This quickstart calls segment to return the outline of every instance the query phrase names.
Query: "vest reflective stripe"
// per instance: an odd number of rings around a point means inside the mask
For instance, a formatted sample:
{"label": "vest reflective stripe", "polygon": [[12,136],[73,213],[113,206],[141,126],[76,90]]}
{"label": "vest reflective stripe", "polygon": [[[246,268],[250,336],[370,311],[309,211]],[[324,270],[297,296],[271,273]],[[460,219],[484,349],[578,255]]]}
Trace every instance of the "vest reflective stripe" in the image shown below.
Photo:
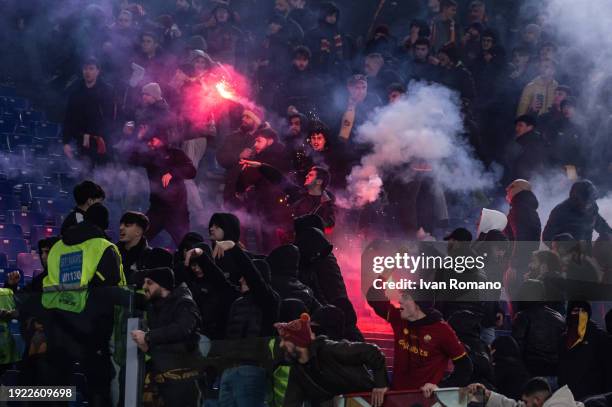
{"label": "vest reflective stripe", "polygon": [[[274,370],[273,374],[272,397],[271,403],[270,403],[272,407],[282,407],[285,397],[288,385],[289,378],[291,366],[279,366]],[[276,339],[274,338],[269,341],[269,348],[273,359],[274,357],[274,348]]]}
{"label": "vest reflective stripe", "polygon": [[[78,313],[82,312],[87,302],[89,284],[96,274],[98,265],[107,248],[112,247],[119,259],[122,259],[116,246],[105,239],[99,238],[94,238],[78,244],[68,246],[62,241],[57,242],[50,251],[48,258],[48,274],[43,280],[43,287],[42,304],[44,308],[61,310]],[[120,265],[120,285],[126,285],[122,267]]]}
{"label": "vest reflective stripe", "polygon": [[[8,321],[0,321],[0,364],[7,364],[15,362],[20,359],[13,336],[11,334]],[[11,289],[5,288],[0,288],[0,309],[4,310],[15,311],[15,306],[13,292]]]}

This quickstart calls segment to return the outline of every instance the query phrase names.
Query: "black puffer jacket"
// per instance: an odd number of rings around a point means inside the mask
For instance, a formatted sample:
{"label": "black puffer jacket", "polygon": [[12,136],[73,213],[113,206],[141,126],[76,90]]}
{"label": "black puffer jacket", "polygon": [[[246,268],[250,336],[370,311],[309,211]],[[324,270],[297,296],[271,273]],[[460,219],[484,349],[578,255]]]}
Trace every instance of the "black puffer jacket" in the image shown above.
{"label": "black puffer jacket", "polygon": [[531,302],[527,308],[517,313],[513,322],[512,330],[512,334],[521,349],[524,361],[529,371],[532,376],[552,376],[556,375],[560,349],[558,340],[565,330],[565,322],[561,314],[542,304]]}
{"label": "black puffer jacket", "polygon": [[[265,270],[265,262],[260,263],[258,268],[248,255],[240,247],[236,246],[225,253],[224,257],[231,256],[247,283],[249,290],[231,304],[227,325],[227,339],[239,339],[272,335],[274,331],[273,324],[278,320],[280,301],[279,296],[269,284],[269,269]],[[267,279],[263,276],[267,273]]]}
{"label": "black puffer jacket", "polygon": [[300,253],[300,258],[299,279],[313,290],[315,296],[321,304],[331,304],[339,298],[348,298],[345,284],[337,260],[332,252],[333,246],[326,238],[321,230],[314,228],[308,228],[299,234],[296,239],[295,244],[299,249]]}
{"label": "black puffer jacket", "polygon": [[153,250],[148,244],[147,239],[143,236],[137,245],[129,249],[126,248],[124,243],[118,241],[117,246],[121,255],[124,273],[129,286],[135,282],[132,277],[137,271],[145,268],[144,263],[148,255]]}
{"label": "black puffer jacket", "polygon": [[281,299],[294,298],[301,300],[306,306],[311,314],[315,312],[321,305],[314,296],[312,289],[304,284],[298,279],[299,253],[299,249],[293,245],[285,245],[277,248],[270,253],[266,258],[271,270],[271,284],[274,289],[279,295]]}
{"label": "black puffer jacket", "polygon": [[193,299],[190,291],[185,284],[181,284],[172,291],[168,297],[155,300],[151,305],[148,312],[148,322],[149,330],[146,336],[149,346],[149,352],[151,356],[151,367],[153,372],[164,372],[172,369],[183,368],[196,368],[200,354],[198,346],[201,326],[201,317],[196,304]]}
{"label": "black puffer jacket", "polygon": [[520,192],[513,197],[510,206],[510,210],[507,216],[508,223],[503,233],[512,241],[530,241],[539,242],[541,234],[541,223],[537,211],[539,204],[537,199],[533,192],[525,190]]}
{"label": "black puffer jacket", "polygon": [[[214,213],[209,222],[209,229],[212,225],[216,225],[224,231],[224,235],[223,240],[230,240],[237,244],[239,242],[241,230],[240,220],[234,215],[230,213]],[[236,263],[234,256],[224,256],[215,260],[216,263],[221,269],[232,284],[238,285],[238,281],[241,275],[240,269]],[[213,240],[212,244],[214,249],[215,242]]]}
{"label": "black puffer jacket", "polygon": [[530,376],[521,358],[521,352],[517,342],[512,336],[501,336],[494,340],[492,347],[495,351],[493,354],[494,378],[494,384],[499,393],[513,399],[520,399],[526,383],[529,380]]}
{"label": "black puffer jacket", "polygon": [[358,392],[370,391],[374,388],[388,387],[388,380],[384,353],[376,345],[360,342],[353,342],[343,341],[339,342],[328,340],[324,335],[315,339],[309,347],[311,358],[306,364],[295,364],[292,368],[292,378],[295,382],[294,391],[286,394],[288,405],[299,405],[303,401],[322,401],[330,399],[337,395]]}

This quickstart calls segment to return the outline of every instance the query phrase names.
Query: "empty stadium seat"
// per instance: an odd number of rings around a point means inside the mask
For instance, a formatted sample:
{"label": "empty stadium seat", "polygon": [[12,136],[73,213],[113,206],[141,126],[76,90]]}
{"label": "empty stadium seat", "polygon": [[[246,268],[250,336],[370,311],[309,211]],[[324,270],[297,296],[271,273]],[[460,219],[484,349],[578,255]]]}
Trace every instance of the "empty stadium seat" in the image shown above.
{"label": "empty stadium seat", "polygon": [[7,97],[12,97],[16,96],[16,88],[8,86],[0,86],[0,96]]}
{"label": "empty stadium seat", "polygon": [[37,137],[49,139],[58,139],[60,135],[60,125],[56,123],[48,122],[42,122],[40,123],[35,123],[33,127],[34,135]]}
{"label": "empty stadium seat", "polygon": [[6,254],[2,253],[0,253],[0,269],[3,269],[8,267],[8,258]]}
{"label": "empty stadium seat", "polygon": [[14,224],[0,224],[0,238],[23,238],[23,231],[20,225]]}
{"label": "empty stadium seat", "polygon": [[36,212],[25,211],[19,210],[14,211],[7,211],[7,218],[10,219],[10,223],[12,223],[20,225],[25,235],[29,236],[32,227],[38,225],[43,225],[45,220],[43,214]]}
{"label": "empty stadium seat", "polygon": [[2,104],[5,110],[12,111],[24,110],[28,109],[29,103],[27,99],[19,97],[5,97]]}
{"label": "empty stadium seat", "polygon": [[0,118],[0,133],[10,133],[14,132],[15,128],[16,128],[17,122],[14,116],[8,115],[2,115]]}
{"label": "empty stadium seat", "polygon": [[27,276],[31,278],[35,275],[36,272],[42,268],[39,255],[37,253],[33,253],[19,253],[17,257],[17,268],[22,271],[23,277]]}
{"label": "empty stadium seat", "polygon": [[12,133],[8,135],[8,144],[11,151],[16,150],[18,146],[24,146],[31,145],[33,141],[33,136],[26,134]]}
{"label": "empty stadium seat", "polygon": [[30,244],[33,249],[37,248],[38,241],[46,238],[59,235],[60,231],[59,227],[45,226],[35,226],[31,228],[30,239]]}
{"label": "empty stadium seat", "polygon": [[44,121],[44,113],[39,111],[31,110],[27,110],[20,112],[20,114],[21,124],[30,125],[34,123],[35,122],[40,122]]}
{"label": "empty stadium seat", "polygon": [[29,183],[24,185],[21,196],[23,202],[32,202],[36,198],[43,198],[54,199],[59,197],[60,193],[60,189],[57,185],[41,184],[31,184]]}
{"label": "empty stadium seat", "polygon": [[[15,196],[11,195],[0,195],[0,211],[17,210],[21,209],[21,203]],[[0,190],[2,190],[2,188],[0,185]]]}
{"label": "empty stadium seat", "polygon": [[26,242],[23,238],[16,238],[12,239],[6,238],[0,238],[0,253],[5,253],[9,261],[16,261],[19,253],[29,253]]}

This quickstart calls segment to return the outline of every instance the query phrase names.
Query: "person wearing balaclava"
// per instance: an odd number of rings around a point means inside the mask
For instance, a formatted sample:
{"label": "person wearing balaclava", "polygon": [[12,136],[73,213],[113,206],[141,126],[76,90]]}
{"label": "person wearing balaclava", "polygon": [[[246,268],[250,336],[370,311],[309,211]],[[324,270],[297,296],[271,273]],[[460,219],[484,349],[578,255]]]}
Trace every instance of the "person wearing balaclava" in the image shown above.
{"label": "person wearing balaclava", "polygon": [[[444,321],[441,313],[433,308],[433,295],[416,289],[403,291],[397,307],[391,303],[383,289],[377,289],[372,285],[366,295],[368,303],[379,317],[383,318],[390,324],[394,334],[394,353],[392,390],[421,389],[428,397],[437,387],[464,386],[468,384],[472,373],[473,367],[464,347],[449,324]],[[451,375],[445,376],[450,360],[455,366]],[[389,273],[382,273],[380,278],[386,282],[391,277]]]}
{"label": "person wearing balaclava", "polygon": [[149,303],[147,315],[146,328],[134,330],[130,333],[131,338],[142,352],[150,356],[149,368],[152,380],[157,385],[164,406],[173,407],[195,407],[200,405],[200,389],[198,384],[199,370],[198,361],[201,357],[199,347],[201,316],[189,290],[184,283],[176,286],[172,269],[164,267],[147,270],[143,274],[143,288],[145,296]]}
{"label": "person wearing balaclava", "polygon": [[527,368],[532,376],[556,376],[559,358],[560,346],[554,338],[560,338],[565,329],[563,316],[546,305],[545,296],[545,286],[540,280],[525,280],[515,298],[517,305],[518,311],[515,315],[512,325],[512,335],[519,345],[523,359]]}
{"label": "person wearing balaclava", "polygon": [[590,246],[592,239],[593,230],[602,235],[612,234],[612,230],[607,222],[599,213],[599,208],[597,204],[598,195],[598,191],[594,184],[588,180],[580,180],[573,184],[570,191],[569,197],[554,208],[550,214],[548,221],[543,231],[542,240],[550,246],[553,237],[562,233],[569,233],[578,241],[585,241]]}
{"label": "person wearing balaclava", "polygon": [[559,359],[558,378],[559,386],[568,385],[576,399],[583,399],[590,396],[601,394],[612,389],[612,339],[591,320],[592,310],[589,301],[568,301],[566,323],[567,329],[562,338],[562,346]]}

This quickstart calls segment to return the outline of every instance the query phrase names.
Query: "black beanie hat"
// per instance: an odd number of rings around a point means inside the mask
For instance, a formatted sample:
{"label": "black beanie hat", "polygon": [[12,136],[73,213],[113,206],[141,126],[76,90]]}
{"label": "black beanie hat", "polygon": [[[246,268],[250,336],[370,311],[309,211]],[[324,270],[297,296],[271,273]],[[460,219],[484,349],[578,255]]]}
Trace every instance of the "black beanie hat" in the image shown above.
{"label": "black beanie hat", "polygon": [[145,269],[168,268],[173,268],[173,255],[165,249],[161,248],[153,248],[148,254],[145,259],[143,263]]}
{"label": "black beanie hat", "polygon": [[140,212],[132,211],[126,211],[122,216],[119,223],[127,225],[135,224],[142,228],[145,233],[148,229],[150,223],[148,217],[144,214]]}
{"label": "black beanie hat", "polygon": [[175,283],[174,273],[172,269],[168,267],[161,267],[159,268],[145,270],[143,274],[143,278],[148,278],[158,284],[162,287],[168,290],[173,290]]}
{"label": "black beanie hat", "polygon": [[195,247],[200,243],[204,242],[204,237],[200,234],[196,232],[188,232],[183,238],[179,245],[178,250],[181,254],[185,250],[189,250]]}
{"label": "black beanie hat", "polygon": [[105,206],[100,203],[95,203],[88,208],[84,216],[84,220],[97,226],[104,231],[108,229],[109,225],[109,211]]}
{"label": "black beanie hat", "polygon": [[302,300],[294,298],[286,298],[281,301],[280,305],[279,320],[278,322],[284,322],[286,323],[300,318],[300,315],[304,313],[310,313],[307,307]]}

